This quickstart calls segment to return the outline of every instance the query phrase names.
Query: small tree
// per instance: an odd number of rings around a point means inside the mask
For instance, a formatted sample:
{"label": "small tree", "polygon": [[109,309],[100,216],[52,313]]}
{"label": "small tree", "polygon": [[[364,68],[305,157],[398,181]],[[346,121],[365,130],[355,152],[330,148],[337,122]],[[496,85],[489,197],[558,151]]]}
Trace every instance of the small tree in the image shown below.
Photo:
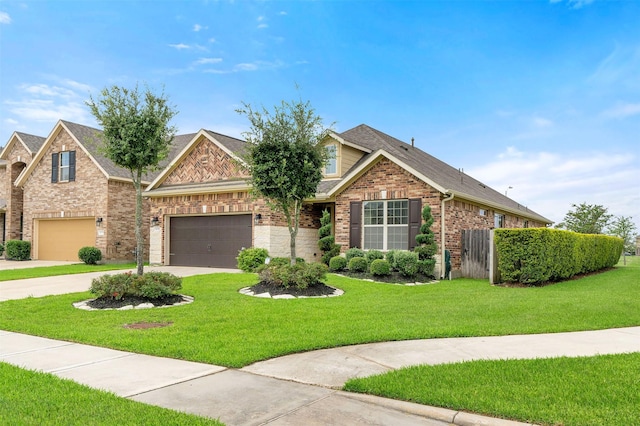
{"label": "small tree", "polygon": [[608,209],[600,205],[590,205],[582,202],[580,205],[572,204],[574,210],[570,210],[565,216],[563,221],[556,225],[556,228],[564,229],[580,233],[589,234],[602,234],[611,220],[613,216],[607,213]]}
{"label": "small tree", "polygon": [[169,103],[164,94],[157,96],[148,89],[141,95],[137,86],[133,90],[114,86],[101,90],[99,99],[95,100],[91,97],[87,104],[97,121],[103,128],[101,139],[103,153],[117,165],[130,171],[136,194],[135,223],[137,275],[143,275],[144,243],[142,228],[142,177],[148,172],[157,169],[160,161],[167,157],[176,128],[168,124],[177,113]]}
{"label": "small tree", "polygon": [[335,238],[332,234],[331,216],[328,210],[324,210],[320,222],[321,222],[321,226],[318,232],[319,236],[318,246],[323,253],[322,258],[322,262],[329,265],[330,259],[340,254],[341,245],[335,244]]}
{"label": "small tree", "polygon": [[431,213],[431,209],[429,205],[425,205],[422,210],[422,215],[423,223],[420,228],[420,233],[415,237],[418,244],[414,250],[418,255],[421,268],[423,273],[427,275],[432,275],[435,265],[435,261],[433,258],[437,251],[437,245],[435,241],[435,237],[431,229],[434,220]]}
{"label": "small tree", "polygon": [[322,120],[315,112],[308,102],[296,101],[290,103],[283,101],[280,106],[276,106],[272,113],[262,107],[262,111],[254,111],[249,104],[243,104],[244,108],[236,111],[241,114],[246,115],[250,122],[250,130],[243,134],[249,144],[242,158],[251,176],[250,181],[254,194],[265,199],[270,208],[283,214],[286,220],[290,236],[290,253],[291,265],[295,265],[296,253],[295,241],[298,231],[301,208],[304,200],[315,195],[319,183],[322,178],[322,169],[326,162],[327,154],[320,142],[329,132],[323,127]]}
{"label": "small tree", "polygon": [[632,217],[617,216],[613,221],[609,229],[609,234],[620,238],[624,241],[623,256],[623,264],[626,265],[626,252],[634,252],[634,243],[633,239],[636,229],[635,225],[632,221]]}

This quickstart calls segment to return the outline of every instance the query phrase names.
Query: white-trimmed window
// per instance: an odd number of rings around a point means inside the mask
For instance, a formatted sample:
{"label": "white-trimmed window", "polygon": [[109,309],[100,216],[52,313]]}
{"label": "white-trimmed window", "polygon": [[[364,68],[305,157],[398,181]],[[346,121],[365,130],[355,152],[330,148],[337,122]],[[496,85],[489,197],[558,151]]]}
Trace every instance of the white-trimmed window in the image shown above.
{"label": "white-trimmed window", "polygon": [[76,151],[63,151],[61,152],[56,152],[52,153],[51,183],[64,182],[70,182],[75,181],[76,157]]}
{"label": "white-trimmed window", "polygon": [[409,220],[409,215],[408,200],[378,200],[376,201],[367,201],[363,203],[363,227],[364,235],[363,247],[365,250],[372,249],[383,250],[402,249],[406,250],[408,245],[409,228],[408,224]]}
{"label": "white-trimmed window", "polygon": [[495,213],[494,216],[494,228],[503,228],[505,225],[505,217],[503,214]]}
{"label": "white-trimmed window", "polygon": [[69,151],[59,152],[60,157],[59,162],[59,177],[58,182],[64,182],[69,181],[70,161]]}
{"label": "white-trimmed window", "polygon": [[327,156],[328,160],[325,167],[325,175],[333,175],[337,174],[337,146],[334,144],[324,146],[327,152]]}

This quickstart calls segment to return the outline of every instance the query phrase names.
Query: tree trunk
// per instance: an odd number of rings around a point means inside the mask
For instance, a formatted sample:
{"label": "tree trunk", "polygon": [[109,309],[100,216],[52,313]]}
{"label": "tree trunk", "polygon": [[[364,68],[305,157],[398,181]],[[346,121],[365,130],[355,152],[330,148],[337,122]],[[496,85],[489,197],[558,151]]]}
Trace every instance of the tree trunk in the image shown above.
{"label": "tree trunk", "polygon": [[144,267],[144,258],[143,253],[144,241],[142,229],[143,224],[142,217],[142,201],[141,180],[142,174],[140,170],[138,170],[136,175],[133,180],[136,191],[135,229],[137,273],[140,277],[144,272],[143,265]]}

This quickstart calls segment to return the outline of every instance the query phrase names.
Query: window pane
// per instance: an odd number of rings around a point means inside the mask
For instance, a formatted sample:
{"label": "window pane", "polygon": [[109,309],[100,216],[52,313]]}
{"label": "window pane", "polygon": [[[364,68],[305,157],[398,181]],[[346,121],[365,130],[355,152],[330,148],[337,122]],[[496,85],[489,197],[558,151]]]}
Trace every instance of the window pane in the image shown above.
{"label": "window pane", "polygon": [[408,224],[408,200],[402,201],[388,201],[387,210],[387,224]]}
{"label": "window pane", "polygon": [[337,174],[336,146],[335,145],[329,145],[325,147],[328,157],[328,161],[325,168],[325,174],[329,175],[330,174]]}
{"label": "window pane", "polygon": [[388,234],[387,249],[390,250],[395,249],[408,250],[408,226],[393,226],[388,228]]}
{"label": "window pane", "polygon": [[365,250],[374,249],[381,250],[383,249],[384,227],[382,226],[376,226],[374,227],[370,226],[364,228],[364,242],[363,247]]}
{"label": "window pane", "polygon": [[68,168],[69,164],[69,152],[68,151],[60,153],[60,166],[62,167],[67,166]]}
{"label": "window pane", "polygon": [[364,205],[364,225],[382,225],[384,222],[384,202],[366,202]]}

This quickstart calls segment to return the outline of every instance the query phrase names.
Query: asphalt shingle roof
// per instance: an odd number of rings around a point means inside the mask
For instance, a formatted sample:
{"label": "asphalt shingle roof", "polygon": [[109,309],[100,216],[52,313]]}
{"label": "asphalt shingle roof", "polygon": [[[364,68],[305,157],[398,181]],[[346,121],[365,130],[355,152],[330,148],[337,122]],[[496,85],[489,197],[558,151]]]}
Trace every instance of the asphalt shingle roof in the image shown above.
{"label": "asphalt shingle roof", "polygon": [[[367,154],[356,163],[347,174],[352,170],[356,169],[376,151],[381,149],[387,152],[446,190],[451,191],[461,196],[466,195],[494,205],[502,206],[508,209],[522,212],[523,215],[550,223],[551,221],[511,199],[461,171],[423,151],[371,127],[362,124],[356,127],[339,134],[342,139],[358,146],[369,149],[373,153]],[[319,192],[325,193],[340,184],[340,180],[325,180],[319,187]]]}
{"label": "asphalt shingle roof", "polygon": [[32,154],[37,152],[44,143],[46,138],[38,136],[20,132],[15,132],[19,137],[25,144]]}

